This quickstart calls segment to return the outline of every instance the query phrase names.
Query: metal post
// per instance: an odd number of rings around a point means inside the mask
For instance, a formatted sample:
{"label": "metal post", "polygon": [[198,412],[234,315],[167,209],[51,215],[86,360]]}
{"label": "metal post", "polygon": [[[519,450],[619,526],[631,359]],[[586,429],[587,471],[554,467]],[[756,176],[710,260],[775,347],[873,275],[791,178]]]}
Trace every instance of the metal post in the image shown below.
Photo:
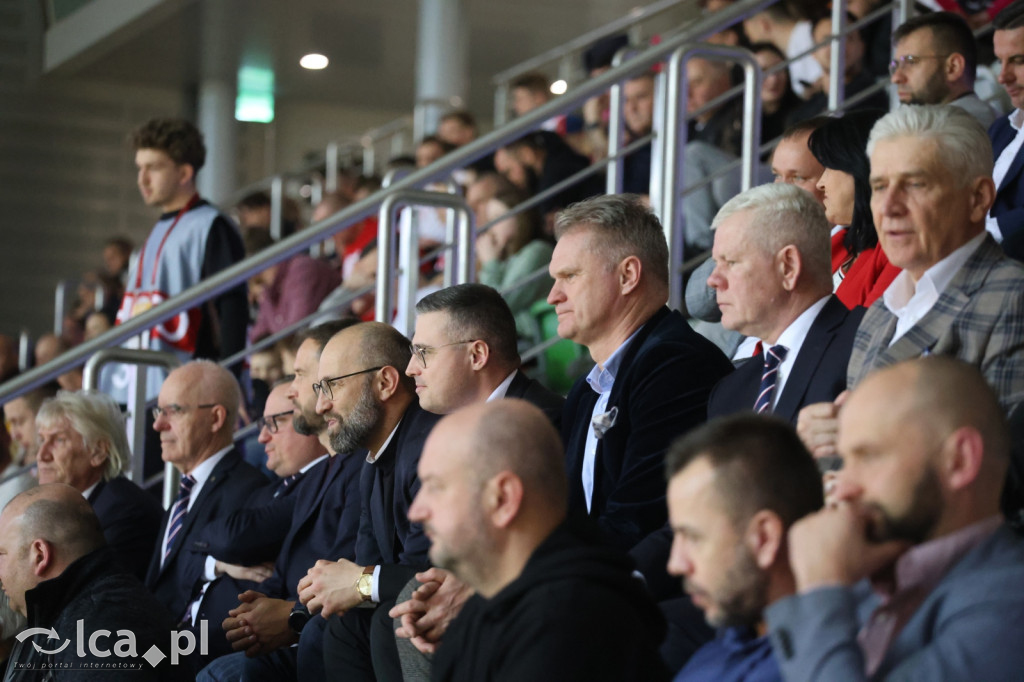
{"label": "metal post", "polygon": [[[609,159],[609,163],[606,169],[606,194],[622,194],[624,166],[624,159],[618,154],[623,142],[625,131],[623,116],[623,82],[617,82],[610,87],[608,143],[607,155]],[[617,51],[613,58],[612,67],[618,67],[627,57],[632,55],[635,51],[627,46]]]}
{"label": "metal post", "polygon": [[374,175],[376,163],[375,160],[375,140],[371,136],[367,135],[361,138],[361,144],[363,149],[362,170],[363,177],[370,177]]}
{"label": "metal post", "polygon": [[54,334],[59,337],[63,336],[64,314],[66,302],[66,293],[69,282],[66,280],[59,280],[56,286],[55,293],[54,316]]}
{"label": "metal post", "polygon": [[31,362],[31,336],[27,329],[22,329],[19,336],[18,365],[19,372],[25,372],[30,368]]}
{"label": "metal post", "polygon": [[837,111],[842,105],[845,98],[845,51],[846,37],[845,33],[846,19],[846,0],[834,0],[832,8],[832,28],[830,62],[829,95],[829,111]]}
{"label": "metal post", "polygon": [[284,183],[282,175],[277,175],[272,179],[271,186],[271,205],[270,228],[270,235],[275,241],[279,241],[282,236],[282,213],[284,194],[283,187]]}
{"label": "metal post", "polygon": [[325,167],[325,183],[327,192],[332,193],[337,191],[338,185],[339,161],[339,144],[335,141],[331,141],[327,146],[325,153],[326,160]]}
{"label": "metal post", "polygon": [[757,155],[760,139],[760,107],[761,71],[752,53],[745,49],[706,44],[679,47],[671,56],[669,64],[664,132],[664,168],[662,206],[662,221],[669,247],[670,269],[669,306],[675,310],[681,307],[683,294],[681,265],[684,259],[683,239],[685,224],[680,193],[685,184],[683,169],[683,156],[687,138],[687,117],[680,113],[687,89],[685,64],[692,56],[744,63],[744,92],[742,152],[742,189],[749,189],[756,181]]}
{"label": "metal post", "polygon": [[494,111],[494,123],[495,127],[503,126],[509,119],[509,105],[508,101],[509,97],[509,85],[508,81],[503,81],[495,88]]}

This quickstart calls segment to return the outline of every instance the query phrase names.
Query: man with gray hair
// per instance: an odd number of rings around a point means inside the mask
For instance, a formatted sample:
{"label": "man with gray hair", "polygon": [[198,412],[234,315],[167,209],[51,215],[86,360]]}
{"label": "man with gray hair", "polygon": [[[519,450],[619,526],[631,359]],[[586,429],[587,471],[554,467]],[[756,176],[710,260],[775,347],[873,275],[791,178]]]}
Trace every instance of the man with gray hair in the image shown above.
{"label": "man with gray hair", "polygon": [[107,542],[124,568],[142,579],[152,555],[163,512],[157,500],[123,475],[131,457],[122,414],[116,403],[107,395],[97,392],[61,392],[43,403],[36,417],[39,445],[37,460],[39,484],[64,483],[78,490],[89,501],[98,518]]}
{"label": "man with gray hair", "polygon": [[[556,224],[557,242],[549,268],[554,284],[548,298],[558,315],[558,335],[587,347],[596,366],[570,389],[562,421],[562,435],[567,455],[570,515],[587,516],[596,521],[607,542],[627,551],[667,521],[663,472],[664,453],[672,439],[705,421],[710,388],[733,369],[731,363],[712,343],[692,330],[680,314],[665,307],[668,296],[668,249],[660,222],[636,195],[607,195],[575,204],[559,214]],[[664,573],[664,563],[651,569]]]}
{"label": "man with gray hair", "polygon": [[[872,210],[880,244],[890,262],[904,270],[865,314],[857,333],[848,369],[848,385],[852,388],[871,371],[914,357],[935,354],[955,356],[980,369],[1007,413],[1024,399],[1024,324],[1020,321],[1024,299],[1024,265],[1008,258],[985,229],[985,216],[993,202],[992,153],[988,137],[976,119],[957,107],[906,105],[878,120],[869,137],[867,150],[871,162]],[[803,440],[817,457],[835,454],[837,403],[821,403],[804,408],[797,424]]]}
{"label": "man with gray hair", "polygon": [[855,333],[865,309],[848,310],[832,293],[829,227],[823,208],[812,195],[794,185],[779,183],[755,187],[731,199],[715,216],[714,269],[707,284],[716,291],[723,327],[760,340],[764,352],[740,365],[737,371],[723,378],[713,389],[708,406],[709,418],[748,410],[773,414],[794,423],[800,408],[808,403],[833,400],[846,388],[846,371]]}

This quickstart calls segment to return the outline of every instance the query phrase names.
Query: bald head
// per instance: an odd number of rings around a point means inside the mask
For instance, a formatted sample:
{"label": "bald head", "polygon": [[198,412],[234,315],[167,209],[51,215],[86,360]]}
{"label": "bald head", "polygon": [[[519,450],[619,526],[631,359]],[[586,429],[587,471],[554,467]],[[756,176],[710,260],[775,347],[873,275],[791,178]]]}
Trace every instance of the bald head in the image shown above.
{"label": "bald head", "polygon": [[20,494],[11,500],[0,515],[0,551],[6,559],[0,563],[0,581],[13,609],[23,615],[27,614],[25,593],[40,583],[58,576],[74,561],[106,544],[97,518],[90,505],[79,491],[65,484],[56,483],[36,487]]}
{"label": "bald head", "polygon": [[196,392],[204,403],[216,403],[223,406],[227,412],[225,428],[232,432],[238,416],[238,409],[241,402],[241,392],[237,380],[231,372],[214,362],[207,360],[194,360],[171,372],[171,377],[177,373],[182,381],[194,386]]}

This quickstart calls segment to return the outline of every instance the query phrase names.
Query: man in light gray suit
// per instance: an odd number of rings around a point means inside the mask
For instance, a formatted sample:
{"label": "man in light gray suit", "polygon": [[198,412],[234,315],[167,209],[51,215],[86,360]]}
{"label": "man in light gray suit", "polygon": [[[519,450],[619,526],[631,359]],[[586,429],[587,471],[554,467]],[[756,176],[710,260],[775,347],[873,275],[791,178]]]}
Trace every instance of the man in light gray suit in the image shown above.
{"label": "man in light gray suit", "polygon": [[776,602],[765,610],[773,648],[785,680],[983,680],[987,682],[1018,680],[1024,667],[1024,543],[999,513],[999,501],[1010,458],[1010,438],[998,399],[978,369],[955,358],[936,356],[906,361],[871,374],[852,392],[839,417],[839,451],[847,465],[838,473],[828,507],[795,523],[788,534],[790,561],[797,593]]}
{"label": "man in light gray suit", "polygon": [[[939,354],[957,357],[979,368],[995,391],[1005,413],[1024,400],[1024,265],[1007,257],[985,229],[985,216],[994,199],[991,146],[987,135],[975,118],[956,107],[905,105],[877,121],[870,135],[867,150],[871,161],[872,213],[880,244],[890,262],[904,270],[864,315],[856,336],[848,368],[847,386],[854,387],[871,371],[917,356]],[[836,417],[840,402],[805,406],[797,422],[800,435],[816,457],[835,453]]]}

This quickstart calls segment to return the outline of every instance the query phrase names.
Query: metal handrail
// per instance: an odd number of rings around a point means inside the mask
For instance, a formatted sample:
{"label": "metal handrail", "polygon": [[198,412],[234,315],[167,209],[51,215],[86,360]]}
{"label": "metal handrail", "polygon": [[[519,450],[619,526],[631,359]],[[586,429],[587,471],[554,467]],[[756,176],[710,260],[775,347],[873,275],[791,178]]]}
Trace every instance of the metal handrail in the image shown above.
{"label": "metal handrail", "polygon": [[[429,206],[449,209],[458,215],[457,227],[453,228],[449,222],[446,238],[448,254],[445,260],[445,285],[470,282],[473,270],[474,218],[464,199],[456,194],[415,190],[394,191],[380,205],[378,231],[378,266],[375,311],[375,320],[392,323],[395,310],[392,279],[388,273],[393,271],[391,264],[395,262],[394,223],[398,209],[403,206]],[[403,232],[401,253],[405,256],[401,265],[399,292],[406,317],[405,330],[412,330],[414,322],[413,307],[417,288],[420,257],[414,241],[418,241],[418,227],[415,221],[410,221],[411,229]]]}
{"label": "metal handrail", "polygon": [[492,77],[492,82],[495,87],[495,107],[494,120],[496,126],[507,123],[509,82],[520,75],[538,69],[547,64],[561,60],[587,47],[597,41],[614,35],[650,19],[686,4],[688,0],[660,0],[644,7],[638,7],[625,16],[620,17],[605,25],[587,32],[578,37],[502,71]]}
{"label": "metal handrail", "polygon": [[743,0],[723,10],[697,19],[686,35],[677,36],[647,50],[619,67],[615,67],[554,100],[454,151],[436,162],[397,181],[390,187],[354,203],[336,214],[286,238],[265,250],[212,276],[187,290],[91,340],[72,349],[45,365],[31,370],[0,387],[0,403],[36,387],[81,364],[96,351],[119,344],[173,316],[245,282],[253,275],[320,242],[327,236],[373,214],[381,202],[393,193],[422,186],[432,181],[442,179],[539,126],[553,116],[573,110],[590,98],[609,89],[613,84],[638,75],[664,59],[681,46],[706,37],[773,4],[777,0]]}
{"label": "metal handrail", "polygon": [[[98,390],[100,371],[105,365],[113,363],[161,367],[170,371],[180,366],[181,362],[175,354],[169,352],[122,348],[108,348],[93,355],[85,365],[83,373],[83,390]],[[126,427],[131,437],[131,451],[133,455],[129,478],[141,484],[144,479],[145,448],[146,372],[140,372],[128,414]],[[175,497],[180,475],[171,463],[166,463],[164,467],[163,503],[165,508],[169,508]]]}

